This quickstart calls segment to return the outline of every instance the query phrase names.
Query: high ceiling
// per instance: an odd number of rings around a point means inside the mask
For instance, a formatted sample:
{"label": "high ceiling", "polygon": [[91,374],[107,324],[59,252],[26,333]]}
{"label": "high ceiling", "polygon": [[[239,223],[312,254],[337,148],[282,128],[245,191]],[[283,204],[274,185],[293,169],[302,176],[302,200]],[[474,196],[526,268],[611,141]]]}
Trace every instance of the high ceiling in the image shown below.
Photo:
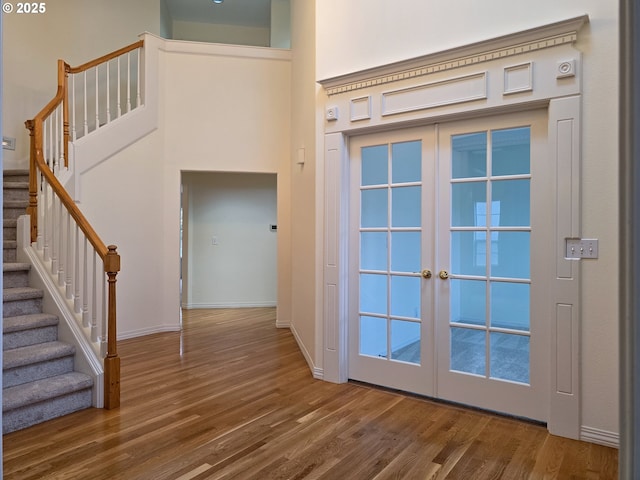
{"label": "high ceiling", "polygon": [[221,4],[216,4],[211,0],[165,0],[173,20],[220,24],[237,25],[266,28],[270,28],[270,6],[271,0],[226,0]]}

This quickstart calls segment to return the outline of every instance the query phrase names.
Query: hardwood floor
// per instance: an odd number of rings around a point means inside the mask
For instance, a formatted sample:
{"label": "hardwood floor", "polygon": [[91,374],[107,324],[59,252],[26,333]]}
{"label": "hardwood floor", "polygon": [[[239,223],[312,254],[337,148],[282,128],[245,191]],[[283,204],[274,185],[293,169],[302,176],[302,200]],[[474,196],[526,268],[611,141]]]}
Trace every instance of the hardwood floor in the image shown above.
{"label": "hardwood floor", "polygon": [[183,332],[158,334],[119,342],[119,351],[122,358],[121,408],[111,411],[90,409],[4,436],[4,479],[180,479],[323,479],[332,480],[435,479],[617,479],[617,449],[550,436],[544,427],[355,384],[333,384],[313,379],[289,329],[276,329],[274,309],[241,309],[185,311]]}

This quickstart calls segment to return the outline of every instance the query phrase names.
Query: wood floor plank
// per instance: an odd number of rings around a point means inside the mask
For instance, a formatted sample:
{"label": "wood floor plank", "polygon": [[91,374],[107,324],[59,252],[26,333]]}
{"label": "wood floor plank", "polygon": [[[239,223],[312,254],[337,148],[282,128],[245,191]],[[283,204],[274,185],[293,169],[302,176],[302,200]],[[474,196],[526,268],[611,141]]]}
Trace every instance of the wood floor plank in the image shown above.
{"label": "wood floor plank", "polygon": [[275,309],[257,309],[184,311],[184,331],[151,335],[118,342],[122,359],[121,408],[111,411],[90,409],[4,436],[4,479],[181,480],[227,479],[351,480],[474,479],[590,479],[607,480],[617,478],[617,450],[605,447],[551,436],[542,426],[355,383],[338,385],[313,379],[290,330],[275,328]]}

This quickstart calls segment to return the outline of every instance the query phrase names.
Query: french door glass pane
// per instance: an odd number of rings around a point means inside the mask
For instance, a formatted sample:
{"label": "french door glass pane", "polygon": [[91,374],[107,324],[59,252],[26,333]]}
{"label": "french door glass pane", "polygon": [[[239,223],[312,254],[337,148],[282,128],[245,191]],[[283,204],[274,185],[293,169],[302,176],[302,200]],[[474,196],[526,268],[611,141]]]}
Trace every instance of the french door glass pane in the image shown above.
{"label": "french door glass pane", "polygon": [[492,175],[497,176],[505,175],[530,174],[530,127],[517,128],[504,130],[497,130],[492,132]]}
{"label": "french door glass pane", "polygon": [[387,271],[387,232],[361,232],[361,245],[360,249],[361,259],[360,258],[361,269],[366,270],[378,270]]}
{"label": "french door glass pane", "polygon": [[530,226],[530,179],[519,179],[517,180],[501,180],[492,182],[492,201],[491,226]]}
{"label": "french door glass pane", "polygon": [[383,318],[364,316],[360,316],[360,354],[378,357],[387,357],[387,320]]}
{"label": "french door glass pane", "polygon": [[418,272],[421,268],[421,232],[393,232],[391,235],[391,270],[397,272]]}
{"label": "french door glass pane", "polygon": [[462,275],[485,276],[487,274],[486,257],[486,231],[455,231],[451,232],[451,273]]}
{"label": "french door glass pane", "polygon": [[377,146],[364,147],[361,151],[362,158],[361,179],[361,185],[366,186],[373,185],[388,184],[388,149],[387,145],[381,145]]}
{"label": "french door glass pane", "polygon": [[378,227],[387,227],[388,221],[388,192],[386,188],[382,189],[377,189],[363,190],[361,193],[361,226],[365,228]]}
{"label": "french door glass pane", "polygon": [[486,182],[466,182],[452,184],[452,195],[451,200],[452,216],[451,220],[454,227],[471,226],[487,226],[486,217],[487,213],[486,208],[487,197],[486,188]]}
{"label": "french door glass pane", "polygon": [[387,276],[375,274],[360,274],[360,311],[368,313],[374,313],[383,315],[387,315]]}
{"label": "french door glass pane", "polygon": [[451,327],[451,358],[450,369],[457,371],[480,375],[485,375],[486,365],[486,333],[482,330],[476,330],[463,328]]}
{"label": "french door glass pane", "polygon": [[397,320],[391,320],[391,359],[420,364],[420,323]]}
{"label": "french door glass pane", "polygon": [[413,277],[392,275],[391,278],[391,316],[397,316],[415,318],[420,318],[420,290],[421,282],[420,277]]}
{"label": "french door glass pane", "polygon": [[410,187],[392,187],[392,227],[420,227],[421,223],[421,186],[412,186]]}
{"label": "french door glass pane", "polygon": [[421,152],[422,146],[421,141],[413,141],[409,142],[396,143],[392,145],[392,183],[421,182]]}
{"label": "french door glass pane", "polygon": [[530,344],[530,337],[521,335],[492,332],[490,335],[490,376],[494,378],[519,382],[529,384],[529,370],[530,358],[529,354]]}
{"label": "french door glass pane", "polygon": [[[496,251],[492,258],[491,273],[492,277],[500,277],[524,279],[530,279],[530,232],[523,232],[502,231],[498,232],[493,232],[495,237]],[[492,236],[492,248],[495,241]]]}
{"label": "french door glass pane", "polygon": [[497,282],[491,282],[490,304],[491,304],[491,327],[505,328],[514,330],[529,331],[530,327],[530,285],[525,283]]}
{"label": "french door glass pane", "polygon": [[487,136],[486,132],[459,135],[452,137],[452,178],[460,178],[483,177],[487,177]]}
{"label": "french door glass pane", "polygon": [[476,325],[486,325],[486,281],[470,280],[452,279],[450,282],[450,308],[451,322]]}

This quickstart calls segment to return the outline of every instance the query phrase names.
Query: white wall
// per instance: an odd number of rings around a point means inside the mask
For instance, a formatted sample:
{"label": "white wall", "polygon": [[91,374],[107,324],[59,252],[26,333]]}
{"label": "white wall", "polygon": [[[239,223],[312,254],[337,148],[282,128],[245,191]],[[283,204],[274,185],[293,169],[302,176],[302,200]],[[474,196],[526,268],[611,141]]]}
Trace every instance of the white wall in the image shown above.
{"label": "white wall", "polygon": [[269,47],[270,42],[270,28],[265,28],[205,23],[174,20],[172,28],[173,35],[172,39],[205,42]]}
{"label": "white wall", "polygon": [[[307,0],[293,0],[291,4],[293,70],[292,93],[292,131],[291,154],[293,159],[292,168],[292,203],[291,214],[292,228],[292,329],[312,369],[322,369],[321,343],[321,310],[317,310],[321,304],[322,281],[318,276],[321,272],[316,266],[316,259],[322,244],[317,238],[322,234],[322,212],[317,210],[316,198],[318,189],[322,192],[322,186],[318,187],[316,182],[322,179],[322,163],[317,161],[317,137],[318,131],[315,124],[317,86],[315,82],[315,5]],[[305,160],[304,165],[295,164],[300,148],[304,148]]]}
{"label": "white wall", "polygon": [[[183,177],[183,202],[188,204],[183,220],[183,228],[188,231],[187,240],[183,242],[183,260],[186,264],[188,281],[183,283],[183,306],[190,308],[200,308],[276,306],[277,296],[277,231],[270,231],[270,225],[277,225],[277,177],[273,174],[229,173],[205,172],[184,172]],[[215,163],[215,153],[211,158]]]}
{"label": "white wall", "polygon": [[[378,0],[323,0],[316,3],[317,78],[321,79],[443,50],[585,14],[589,14],[590,22],[580,33],[577,46],[584,54],[582,176],[582,231],[584,237],[600,239],[600,258],[583,264],[581,318],[582,426],[610,432],[618,432],[618,208],[617,204],[618,48],[618,2],[604,2],[600,0],[543,0],[527,3],[498,0],[489,3],[466,0],[455,2],[425,2],[420,0],[393,2]],[[293,201],[299,208],[312,207],[312,200],[294,194]],[[318,111],[322,110],[326,99],[318,98]],[[316,121],[308,115],[306,122],[310,125]]]}
{"label": "white wall", "polygon": [[257,48],[159,40],[158,73],[150,77],[159,82],[159,127],[155,132],[84,173],[80,181],[82,209],[97,232],[110,232],[104,236],[106,242],[118,244],[122,259],[122,270],[118,277],[118,312],[120,338],[179,328],[179,279],[180,275],[179,246],[181,171],[200,171],[268,173],[277,174],[278,236],[277,270],[278,280],[278,324],[288,325],[290,321],[290,160],[289,156],[291,67],[289,52]]}
{"label": "white wall", "polygon": [[24,126],[24,121],[33,118],[56,93],[57,81],[57,60],[61,58],[71,65],[76,66],[139,40],[138,35],[145,31],[158,34],[160,29],[160,0],[139,0],[135,2],[124,0],[100,1],[66,0],[62,2],[46,2],[46,14],[3,14],[3,36],[2,41],[3,57],[4,103],[2,112],[4,125],[3,135],[17,138],[15,151],[5,150],[5,168],[28,166],[29,146],[28,133]]}

